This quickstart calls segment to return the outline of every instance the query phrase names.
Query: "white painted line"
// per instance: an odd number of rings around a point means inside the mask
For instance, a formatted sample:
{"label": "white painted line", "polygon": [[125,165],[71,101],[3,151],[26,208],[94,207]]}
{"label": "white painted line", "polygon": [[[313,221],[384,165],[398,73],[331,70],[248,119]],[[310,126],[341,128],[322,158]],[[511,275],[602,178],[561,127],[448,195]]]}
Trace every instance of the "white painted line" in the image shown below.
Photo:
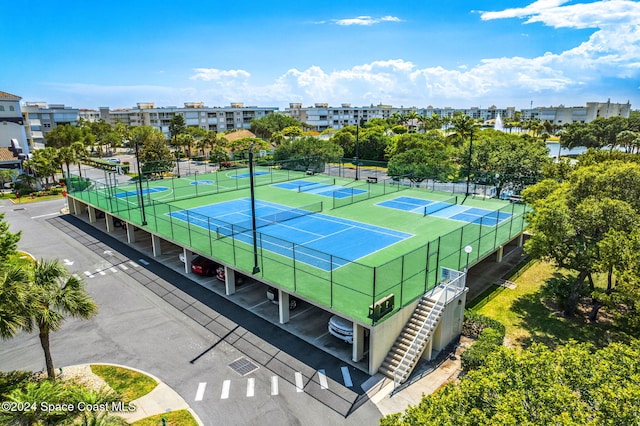
{"label": "white painted line", "polygon": [[222,391],[221,395],[221,399],[228,399],[229,395],[230,387],[230,380],[225,380],[223,383]]}
{"label": "white painted line", "polygon": [[44,217],[55,215],[58,215],[59,213],[60,212],[55,212],[53,213],[45,214],[31,217],[31,219],[34,219]]}
{"label": "white painted line", "polygon": [[253,397],[255,393],[255,378],[248,378],[247,385],[246,397]]}
{"label": "white painted line", "polygon": [[129,261],[128,263],[133,267],[135,268],[139,267],[139,265],[133,261]]}
{"label": "white painted line", "polygon": [[110,267],[109,270],[114,273],[118,272],[117,269],[113,268],[115,267]]}
{"label": "white painted line", "polygon": [[278,395],[279,391],[278,386],[278,377],[276,376],[272,376],[271,379],[271,395]]}
{"label": "white painted line", "polygon": [[129,269],[126,265],[122,264],[117,265],[123,270],[127,270]]}
{"label": "white painted line", "polygon": [[352,387],[353,385],[353,383],[349,372],[349,368],[345,366],[344,365],[341,369],[343,377],[343,381],[344,381],[346,387]]}
{"label": "white painted line", "polygon": [[318,369],[318,375],[321,388],[322,389],[328,389],[328,385],[326,373],[324,369],[320,369],[319,371]]}
{"label": "white painted line", "polygon": [[87,271],[84,271],[84,274],[88,277],[92,276],[91,275],[91,272]]}
{"label": "white painted line", "polygon": [[68,266],[74,265],[72,264],[75,262],[68,260],[70,259],[63,259],[64,264]]}
{"label": "white painted line", "polygon": [[140,261],[138,262],[146,266],[147,265],[149,265],[149,262],[143,259],[139,259],[138,261]]}
{"label": "white painted line", "polygon": [[207,383],[205,382],[200,382],[198,386],[197,392],[195,397],[195,401],[202,401],[206,387]]}
{"label": "white painted line", "polygon": [[105,274],[107,273],[102,270],[96,270],[96,272],[100,274],[102,276],[107,275]]}
{"label": "white painted line", "polygon": [[301,372],[297,372],[295,373],[296,391],[299,392],[304,392],[304,387],[303,378]]}

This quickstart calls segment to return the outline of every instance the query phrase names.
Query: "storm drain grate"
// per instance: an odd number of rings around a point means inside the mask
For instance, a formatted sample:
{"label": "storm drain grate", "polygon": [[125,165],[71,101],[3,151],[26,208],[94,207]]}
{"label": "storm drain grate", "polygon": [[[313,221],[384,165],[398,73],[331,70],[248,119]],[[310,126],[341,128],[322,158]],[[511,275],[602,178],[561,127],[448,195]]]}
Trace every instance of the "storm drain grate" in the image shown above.
{"label": "storm drain grate", "polygon": [[244,376],[258,369],[259,367],[247,359],[242,357],[229,364],[229,367],[242,376]]}

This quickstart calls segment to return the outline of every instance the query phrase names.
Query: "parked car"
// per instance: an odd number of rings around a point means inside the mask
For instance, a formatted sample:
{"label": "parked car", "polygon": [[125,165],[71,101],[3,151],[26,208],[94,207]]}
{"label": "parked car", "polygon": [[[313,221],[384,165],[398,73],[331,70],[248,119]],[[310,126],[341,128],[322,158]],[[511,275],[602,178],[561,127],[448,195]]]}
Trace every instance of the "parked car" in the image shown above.
{"label": "parked car", "polygon": [[203,256],[196,256],[191,262],[191,271],[196,274],[204,276],[213,276],[218,266],[214,261]]}
{"label": "parked car", "polygon": [[122,163],[121,162],[121,160],[117,158],[110,158],[105,161],[107,161],[111,163],[118,164]]}
{"label": "parked car", "polygon": [[[267,298],[275,304],[279,304],[279,290],[273,287],[269,287],[267,290]],[[292,296],[290,296],[289,299],[289,310],[295,310],[299,303],[299,300]]]}
{"label": "parked car", "polygon": [[346,343],[353,344],[353,323],[350,321],[336,315],[335,315],[330,318],[328,325],[328,329],[329,333],[341,340],[345,341]]}

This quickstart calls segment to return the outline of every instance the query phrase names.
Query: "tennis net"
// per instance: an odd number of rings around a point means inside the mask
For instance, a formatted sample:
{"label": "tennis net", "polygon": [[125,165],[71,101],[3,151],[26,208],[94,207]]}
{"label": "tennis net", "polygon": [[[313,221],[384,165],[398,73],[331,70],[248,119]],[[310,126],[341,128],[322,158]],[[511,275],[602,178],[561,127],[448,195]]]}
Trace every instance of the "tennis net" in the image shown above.
{"label": "tennis net", "polygon": [[457,204],[457,196],[454,196],[446,200],[435,202],[424,207],[424,216],[435,213],[439,211],[443,210]]}
{"label": "tennis net", "polygon": [[328,178],[323,180],[315,181],[302,181],[303,183],[298,185],[298,192],[305,192],[310,191],[324,187],[333,186],[335,185],[335,178]]}

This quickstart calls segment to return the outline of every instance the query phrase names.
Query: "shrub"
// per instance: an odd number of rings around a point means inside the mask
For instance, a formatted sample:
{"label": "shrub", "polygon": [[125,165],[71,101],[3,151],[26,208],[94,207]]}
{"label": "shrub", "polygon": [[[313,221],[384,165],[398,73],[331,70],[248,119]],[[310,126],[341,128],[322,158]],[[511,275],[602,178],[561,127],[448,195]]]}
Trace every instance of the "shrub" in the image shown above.
{"label": "shrub", "polygon": [[506,331],[505,326],[498,321],[472,311],[466,311],[462,329],[462,335],[474,339],[478,339],[483,330],[487,328],[491,328],[499,331],[502,335],[503,338]]}
{"label": "shrub", "polygon": [[486,327],[480,334],[477,341],[473,344],[465,351],[461,354],[462,367],[464,371],[470,371],[484,366],[488,355],[493,352],[502,345],[504,337],[504,331],[500,331],[489,327]]}

